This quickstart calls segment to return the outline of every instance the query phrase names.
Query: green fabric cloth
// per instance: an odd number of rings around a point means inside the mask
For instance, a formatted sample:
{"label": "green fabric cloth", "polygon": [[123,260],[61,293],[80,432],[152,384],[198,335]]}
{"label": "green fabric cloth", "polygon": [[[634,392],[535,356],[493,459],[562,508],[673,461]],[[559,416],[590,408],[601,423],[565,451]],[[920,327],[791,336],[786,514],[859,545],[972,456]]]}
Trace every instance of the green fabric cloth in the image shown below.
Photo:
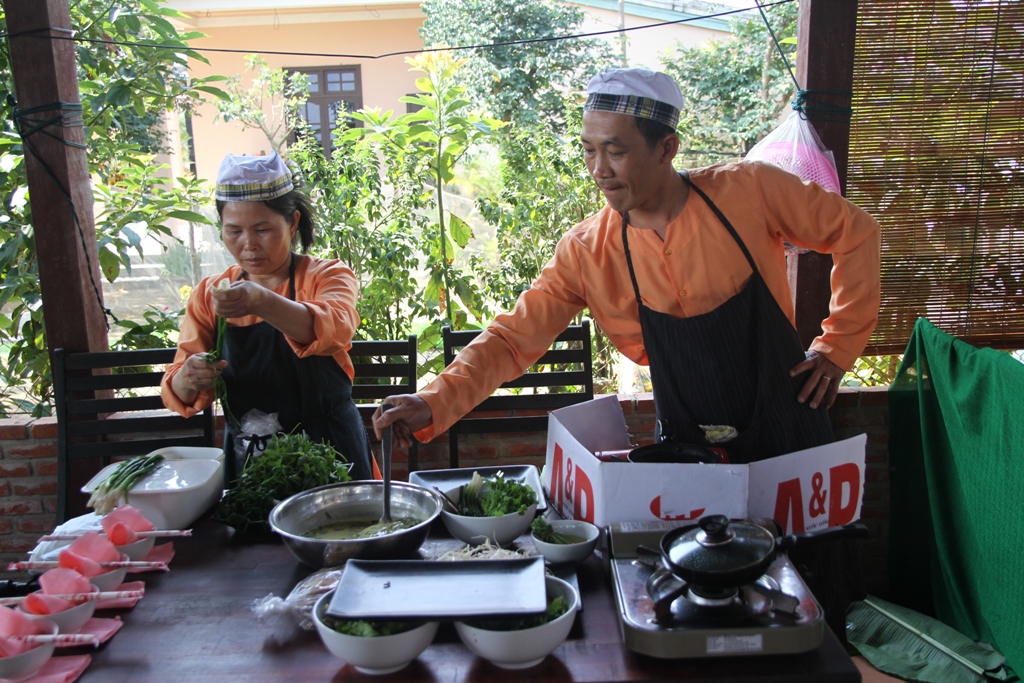
{"label": "green fabric cloth", "polygon": [[943,332],[925,319],[919,319],[889,394],[891,489],[890,574],[893,601],[937,618],[970,638],[989,642],[1006,656],[1009,667],[1024,670],[1024,413],[1024,365],[1005,352],[976,348]]}

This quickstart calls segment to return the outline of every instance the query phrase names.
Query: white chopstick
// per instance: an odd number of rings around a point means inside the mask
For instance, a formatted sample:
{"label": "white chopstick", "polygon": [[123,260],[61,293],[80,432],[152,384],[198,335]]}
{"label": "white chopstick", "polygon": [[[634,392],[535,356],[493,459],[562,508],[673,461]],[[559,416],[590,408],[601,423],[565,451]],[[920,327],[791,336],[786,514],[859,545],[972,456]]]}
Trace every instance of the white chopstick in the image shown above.
{"label": "white chopstick", "polygon": [[[91,600],[106,600],[139,598],[144,597],[144,588],[139,590],[123,591],[109,591],[85,593],[67,594],[49,594],[49,597],[57,598],[79,603]],[[15,596],[17,597],[0,598],[0,605],[14,605],[25,601],[28,596]]]}
{"label": "white chopstick", "polygon": [[[193,535],[190,528],[185,530],[159,530],[136,532],[136,535],[143,538],[186,537]],[[75,540],[89,532],[84,530],[82,531],[48,535],[38,538],[39,542],[63,540]],[[105,532],[99,531],[99,535],[105,535]]]}
{"label": "white chopstick", "polygon": [[[100,567],[113,569],[119,568],[168,571],[167,563],[163,562],[129,561],[112,561],[110,562],[101,562],[97,563]],[[7,568],[8,571],[20,571],[38,569],[49,569],[61,567],[59,561],[22,561],[10,563]]]}
{"label": "white chopstick", "polygon": [[100,643],[99,635],[91,634],[59,634],[51,635],[41,634],[39,635],[22,635],[6,636],[7,639],[17,641],[40,644],[51,643],[58,645],[92,645],[98,647]]}

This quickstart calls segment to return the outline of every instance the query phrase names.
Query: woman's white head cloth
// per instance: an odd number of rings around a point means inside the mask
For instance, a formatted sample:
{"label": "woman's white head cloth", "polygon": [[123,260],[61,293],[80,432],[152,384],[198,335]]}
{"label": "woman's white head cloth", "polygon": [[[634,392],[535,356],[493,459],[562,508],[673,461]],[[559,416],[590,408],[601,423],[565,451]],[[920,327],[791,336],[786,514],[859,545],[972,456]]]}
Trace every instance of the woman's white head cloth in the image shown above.
{"label": "woman's white head cloth", "polygon": [[675,80],[667,74],[640,68],[616,68],[604,72],[593,77],[588,86],[588,96],[584,111],[606,111],[655,120],[676,129],[683,104],[683,97]]}
{"label": "woman's white head cloth", "polygon": [[291,173],[276,151],[264,156],[243,156],[228,154],[223,160],[218,171],[215,194],[217,200],[232,202],[261,201],[273,199],[294,190]]}

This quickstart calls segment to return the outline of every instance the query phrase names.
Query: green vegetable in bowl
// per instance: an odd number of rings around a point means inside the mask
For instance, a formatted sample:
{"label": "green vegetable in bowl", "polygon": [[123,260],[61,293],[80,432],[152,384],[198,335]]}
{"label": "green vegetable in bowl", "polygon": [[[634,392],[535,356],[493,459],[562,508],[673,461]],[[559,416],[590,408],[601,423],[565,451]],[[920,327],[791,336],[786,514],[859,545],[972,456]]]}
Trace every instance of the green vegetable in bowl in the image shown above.
{"label": "green vegetable in bowl", "polygon": [[583,542],[587,539],[574,536],[570,536],[564,535],[558,532],[545,520],[541,517],[537,517],[531,524],[531,530],[536,539],[546,543],[567,545]]}
{"label": "green vegetable in bowl", "polygon": [[460,487],[459,514],[466,516],[484,517],[489,516],[496,517],[513,513],[524,514],[528,508],[538,502],[536,493],[531,487],[517,480],[506,480],[502,472],[498,472],[493,478],[485,480],[475,471],[470,482]]}
{"label": "green vegetable in bowl", "polygon": [[251,526],[265,529],[269,526],[268,515],[277,503],[295,494],[322,485],[351,480],[345,465],[345,459],[330,444],[313,442],[303,433],[286,435],[277,435],[272,438],[264,451],[247,462],[241,474],[221,500],[218,517],[242,533]]}
{"label": "green vegetable in bowl", "polygon": [[371,621],[359,620],[355,621],[343,620],[336,620],[326,616],[323,622],[335,631],[346,635],[362,637],[374,637],[394,635],[409,631],[420,626],[423,622],[411,621]]}
{"label": "green vegetable in bowl", "polygon": [[471,626],[485,630],[500,631],[522,630],[537,627],[557,619],[568,611],[568,606],[562,596],[558,596],[549,602],[545,613],[533,616],[513,618],[478,620],[467,622]]}

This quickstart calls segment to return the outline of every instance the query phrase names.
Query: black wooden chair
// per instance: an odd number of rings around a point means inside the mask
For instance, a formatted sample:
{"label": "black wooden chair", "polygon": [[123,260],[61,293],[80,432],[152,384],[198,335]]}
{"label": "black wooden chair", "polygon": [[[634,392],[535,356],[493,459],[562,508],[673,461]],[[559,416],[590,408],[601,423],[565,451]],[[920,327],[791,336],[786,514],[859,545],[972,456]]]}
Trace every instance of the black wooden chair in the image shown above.
{"label": "black wooden chair", "polygon": [[[386,398],[393,395],[415,393],[417,385],[417,335],[410,335],[407,340],[354,340],[349,351],[355,370],[355,381],[353,385],[352,396],[365,424],[369,424],[373,413]],[[418,468],[418,445],[414,442],[408,453],[408,466],[410,474]]]}
{"label": "black wooden chair", "polygon": [[[474,411],[503,412],[507,415],[474,417],[472,413],[448,428],[450,468],[459,468],[458,442],[460,435],[469,434],[538,431],[546,431],[549,411],[593,399],[593,384],[590,321],[585,319],[580,325],[571,325],[559,335],[547,353],[521,377],[501,385],[500,389],[475,407]],[[454,360],[457,352],[471,342],[479,334],[480,330],[454,331],[446,325],[443,329],[444,358],[446,367]]]}
{"label": "black wooden chair", "polygon": [[55,349],[53,359],[54,398],[57,416],[58,467],[57,518],[59,523],[86,512],[87,497],[79,491],[80,487],[112,460],[145,454],[160,448],[176,446],[215,447],[215,425],[212,407],[188,420],[164,408],[158,392],[164,365],[173,361],[176,348],[78,353],[68,353],[63,349]]}

